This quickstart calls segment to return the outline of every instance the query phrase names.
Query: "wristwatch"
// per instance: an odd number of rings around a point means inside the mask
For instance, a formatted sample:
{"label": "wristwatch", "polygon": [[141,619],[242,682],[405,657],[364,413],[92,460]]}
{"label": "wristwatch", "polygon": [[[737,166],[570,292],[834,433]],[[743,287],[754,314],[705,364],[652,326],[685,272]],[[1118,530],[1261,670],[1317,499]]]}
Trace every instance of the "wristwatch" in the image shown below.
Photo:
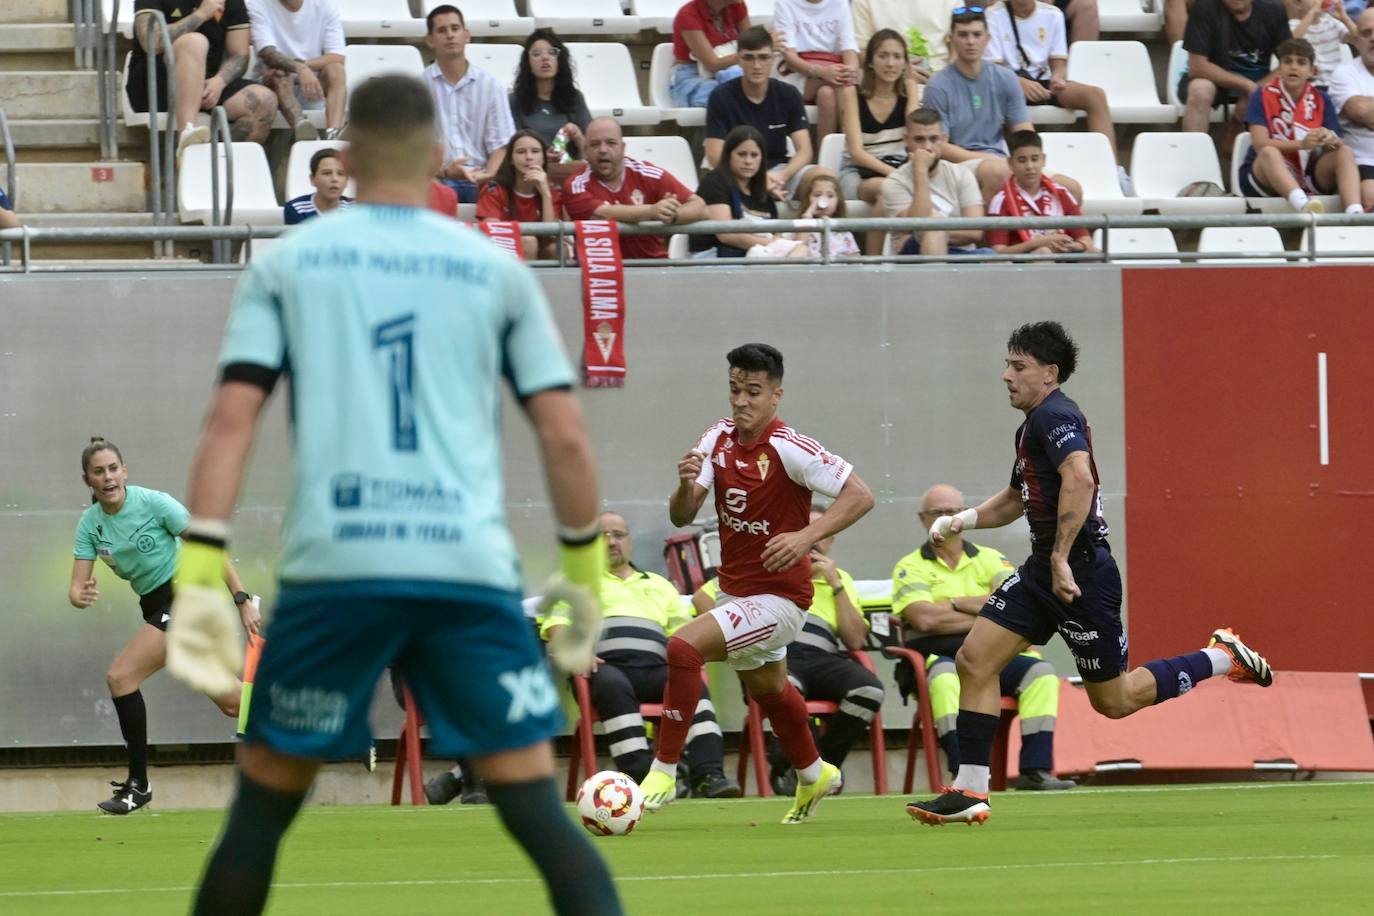
{"label": "wristwatch", "polygon": [[232,594],[234,605],[241,605],[250,601],[252,596],[248,593],[240,590]]}

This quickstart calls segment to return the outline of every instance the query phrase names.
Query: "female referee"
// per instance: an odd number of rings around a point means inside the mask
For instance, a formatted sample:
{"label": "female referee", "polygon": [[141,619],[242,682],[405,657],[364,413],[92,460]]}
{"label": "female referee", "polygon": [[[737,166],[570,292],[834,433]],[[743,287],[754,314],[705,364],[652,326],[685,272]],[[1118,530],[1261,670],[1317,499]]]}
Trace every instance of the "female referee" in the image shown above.
{"label": "female referee", "polygon": [[[86,608],[100,597],[92,566],[98,557],[119,577],[130,582],[140,601],[144,623],[111,665],[106,677],[129,757],[128,781],[112,783],[114,796],[97,804],[100,811],[123,816],[149,804],[152,798],[147,773],[147,715],[140,684],[164,666],[166,632],[173,595],[173,577],[181,535],[190,519],[187,509],[165,492],[127,485],[128,470],[116,445],[95,436],[82,452],[83,481],[90,488],[94,502],[83,514],[76,529],[73,568],[68,598],[73,607]],[[260,628],[260,612],[242,587],[233,565],[226,562],[224,577],[251,640]],[[213,700],[227,716],[237,716],[238,690]]]}

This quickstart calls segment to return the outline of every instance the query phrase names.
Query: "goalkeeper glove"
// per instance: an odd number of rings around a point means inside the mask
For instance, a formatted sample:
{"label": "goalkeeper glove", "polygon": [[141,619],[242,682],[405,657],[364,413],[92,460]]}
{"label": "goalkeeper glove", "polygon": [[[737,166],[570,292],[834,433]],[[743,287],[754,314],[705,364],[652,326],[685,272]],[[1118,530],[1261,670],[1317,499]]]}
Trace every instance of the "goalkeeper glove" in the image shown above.
{"label": "goalkeeper glove", "polygon": [[173,602],[167,636],[166,662],[169,670],[189,686],[213,696],[221,696],[239,687],[240,653],[236,634],[237,622],[231,600],[224,586],[225,555],[228,526],[222,522],[193,519],[186,532],[179,552]]}
{"label": "goalkeeper glove", "polygon": [[582,530],[560,530],[562,575],[554,577],[549,583],[540,604],[540,613],[547,613],[560,602],[565,602],[568,625],[560,629],[549,639],[549,654],[557,666],[568,673],[583,674],[589,671],[595,658],[594,650],[601,628],[600,586],[607,567],[607,555],[598,523],[594,522]]}

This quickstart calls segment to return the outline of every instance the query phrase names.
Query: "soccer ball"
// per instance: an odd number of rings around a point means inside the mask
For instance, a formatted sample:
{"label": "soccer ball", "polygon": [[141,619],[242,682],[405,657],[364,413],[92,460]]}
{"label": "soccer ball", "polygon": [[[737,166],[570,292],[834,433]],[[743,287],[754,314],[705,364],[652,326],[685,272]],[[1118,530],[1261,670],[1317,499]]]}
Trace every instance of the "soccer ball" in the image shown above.
{"label": "soccer ball", "polygon": [[630,833],[643,816],[644,808],[643,794],[638,784],[626,774],[609,770],[596,773],[583,783],[577,794],[577,808],[580,819],[586,831],[597,836],[624,835]]}

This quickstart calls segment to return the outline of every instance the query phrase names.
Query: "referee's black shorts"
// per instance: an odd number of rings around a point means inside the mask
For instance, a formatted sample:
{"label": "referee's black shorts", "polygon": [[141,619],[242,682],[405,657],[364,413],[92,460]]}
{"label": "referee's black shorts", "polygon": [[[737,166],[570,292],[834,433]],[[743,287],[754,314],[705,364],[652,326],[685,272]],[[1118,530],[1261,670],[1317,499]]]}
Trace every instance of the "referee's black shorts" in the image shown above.
{"label": "referee's black shorts", "polygon": [[150,625],[165,632],[168,626],[173,598],[173,581],[169,579],[148,593],[140,597],[140,606],[144,621]]}

